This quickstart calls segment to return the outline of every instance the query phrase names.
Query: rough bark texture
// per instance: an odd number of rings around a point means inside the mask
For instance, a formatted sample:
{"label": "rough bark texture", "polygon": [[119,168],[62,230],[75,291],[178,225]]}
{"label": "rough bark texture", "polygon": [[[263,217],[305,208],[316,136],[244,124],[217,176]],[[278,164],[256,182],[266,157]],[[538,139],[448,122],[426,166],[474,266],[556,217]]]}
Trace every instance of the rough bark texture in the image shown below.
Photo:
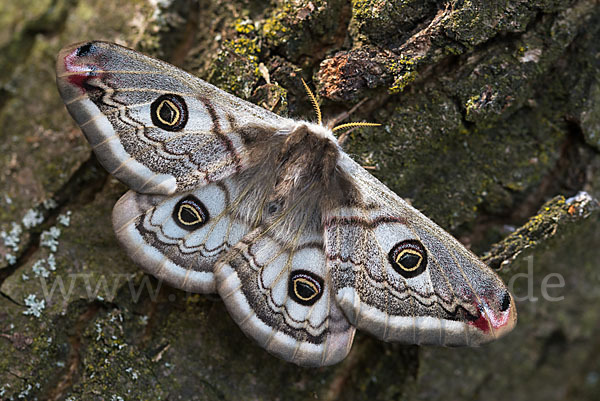
{"label": "rough bark texture", "polygon": [[[101,400],[138,399],[235,400],[242,399],[287,400],[316,398],[326,400],[456,399],[571,400],[596,399],[600,389],[600,215],[596,198],[600,197],[600,7],[597,0],[484,0],[436,2],[431,0],[229,1],[205,0],[17,0],[0,2],[0,256],[0,399]],[[141,274],[117,246],[109,220],[112,205],[126,189],[100,169],[81,134],[67,114],[54,87],[54,59],[61,46],[86,39],[102,39],[120,42],[184,67],[228,91],[280,113],[311,119],[311,107],[299,78],[304,76],[318,91],[325,116],[334,117],[366,99],[350,118],[381,122],[384,127],[352,131],[344,147],[371,172],[483,256],[508,282],[512,276],[514,294],[527,300],[518,302],[519,322],[512,335],[479,349],[447,349],[386,344],[359,333],[349,358],[335,367],[306,370],[273,358],[244,337],[217,298],[179,292]]]}

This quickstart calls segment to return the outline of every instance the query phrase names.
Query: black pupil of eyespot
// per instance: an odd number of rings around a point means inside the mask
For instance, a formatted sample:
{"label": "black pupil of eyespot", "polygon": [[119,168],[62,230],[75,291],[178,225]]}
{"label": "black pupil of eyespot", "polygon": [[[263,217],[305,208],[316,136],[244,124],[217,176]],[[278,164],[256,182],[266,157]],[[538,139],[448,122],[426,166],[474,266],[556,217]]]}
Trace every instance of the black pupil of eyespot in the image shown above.
{"label": "black pupil of eyespot", "polygon": [[421,257],[412,253],[406,253],[400,258],[399,263],[406,269],[410,269],[414,268],[418,264],[421,259]]}
{"label": "black pupil of eyespot", "polygon": [[157,127],[161,129],[173,132],[180,131],[186,126],[188,119],[188,112],[185,100],[181,96],[174,94],[164,94],[157,98],[151,105],[150,109],[152,122]]}
{"label": "black pupil of eyespot", "polygon": [[292,300],[302,305],[308,306],[313,305],[319,300],[323,293],[324,283],[322,278],[312,272],[304,270],[296,270],[290,275],[288,283],[288,293]]}
{"label": "black pupil of eyespot", "polygon": [[315,295],[316,293],[312,287],[307,283],[303,281],[298,280],[296,283],[296,291],[299,296],[304,299],[308,299]]}
{"label": "black pupil of eyespot", "polygon": [[175,121],[176,112],[172,107],[167,101],[163,101],[162,106],[160,109],[160,115],[161,119],[165,121],[170,123],[174,123]]}
{"label": "black pupil of eyespot", "polygon": [[408,279],[416,277],[423,273],[427,268],[427,251],[423,244],[418,239],[408,239],[396,243],[390,250],[388,254],[388,260],[392,268],[401,276]]}
{"label": "black pupil of eyespot", "polygon": [[190,224],[198,222],[198,215],[197,215],[192,211],[191,207],[194,207],[192,206],[187,206],[187,207],[182,205],[180,216],[183,221]]}
{"label": "black pupil of eyespot", "polygon": [[193,231],[205,225],[208,221],[210,217],[208,211],[203,203],[199,199],[192,195],[188,195],[177,202],[172,212],[172,216],[176,224],[181,228],[188,231]]}

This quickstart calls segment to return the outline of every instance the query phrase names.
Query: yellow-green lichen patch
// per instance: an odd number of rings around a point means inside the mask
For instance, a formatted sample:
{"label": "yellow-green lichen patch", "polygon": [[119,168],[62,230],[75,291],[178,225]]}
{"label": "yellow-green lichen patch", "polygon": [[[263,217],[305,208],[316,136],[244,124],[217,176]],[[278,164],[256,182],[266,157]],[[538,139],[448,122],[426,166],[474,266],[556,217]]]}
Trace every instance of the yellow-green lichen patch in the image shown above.
{"label": "yellow-green lichen patch", "polygon": [[277,84],[265,84],[257,88],[253,94],[252,98],[250,100],[254,103],[263,107],[279,115],[286,115],[288,111],[288,91]]}
{"label": "yellow-green lichen patch", "polygon": [[299,2],[284,0],[261,23],[260,31],[266,47],[279,49],[290,61],[296,61],[304,57],[318,58],[332,47],[337,47],[343,43],[346,33],[346,29],[350,16],[350,9],[347,3],[339,0],[300,1]]}
{"label": "yellow-green lichen patch", "polygon": [[390,94],[396,94],[402,92],[406,86],[415,80],[418,75],[416,71],[413,71],[403,74],[397,78],[396,78],[392,86],[390,86],[388,90]]}
{"label": "yellow-green lichen patch", "polygon": [[350,31],[352,36],[357,40],[365,39],[375,43],[384,44],[391,47],[397,47],[410,35],[424,15],[434,14],[438,6],[435,1],[411,0],[352,0],[352,19]]}
{"label": "yellow-green lichen patch", "polygon": [[256,28],[252,20],[248,19],[244,19],[244,20],[238,18],[234,23],[234,28],[237,33],[240,34],[248,35],[256,31]]}
{"label": "yellow-green lichen patch", "polygon": [[415,80],[418,75],[417,69],[420,57],[410,58],[401,57],[396,59],[391,60],[386,66],[389,70],[390,74],[394,77],[394,82],[388,89],[389,94],[396,94],[402,92],[406,86]]}
{"label": "yellow-green lichen patch", "polygon": [[577,196],[567,199],[562,196],[558,196],[545,203],[540,209],[537,214],[533,216],[521,227],[502,241],[494,246],[484,257],[485,262],[495,268],[511,264],[524,250],[545,242],[556,235],[560,230],[564,232],[568,226],[590,217],[594,212],[597,216],[600,207],[600,203],[585,192],[581,192]]}
{"label": "yellow-green lichen patch", "polygon": [[225,40],[221,47],[217,56],[209,72],[208,80],[220,88],[248,100],[256,84],[261,77],[259,69],[259,58],[261,51],[259,39],[256,35],[255,29],[253,23],[248,20],[246,21],[237,21],[234,25],[234,29],[237,33],[237,37]]}
{"label": "yellow-green lichen patch", "polygon": [[234,53],[238,55],[247,57],[253,63],[257,61],[257,57],[260,52],[260,47],[258,46],[257,39],[239,38],[228,42],[224,46],[230,47]]}
{"label": "yellow-green lichen patch", "polygon": [[285,1],[270,17],[261,22],[261,31],[262,35],[268,42],[272,46],[277,46],[287,41],[287,36],[290,29],[288,25],[289,12],[293,10],[293,6]]}

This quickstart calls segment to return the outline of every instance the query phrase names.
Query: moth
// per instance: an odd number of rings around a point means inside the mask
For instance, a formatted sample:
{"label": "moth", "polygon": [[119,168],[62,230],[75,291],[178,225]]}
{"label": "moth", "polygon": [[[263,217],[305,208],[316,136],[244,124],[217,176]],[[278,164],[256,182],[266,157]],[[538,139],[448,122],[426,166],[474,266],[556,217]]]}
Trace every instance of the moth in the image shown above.
{"label": "moth", "polygon": [[68,46],[59,53],[56,67],[58,88],[67,108],[84,133],[100,162],[110,173],[131,188],[115,205],[112,216],[116,236],[130,258],[147,272],[170,285],[191,292],[219,294],[229,312],[242,331],[275,356],[302,366],[323,366],[338,363],[349,353],[357,327],[384,341],[453,346],[481,344],[500,337],[515,327],[517,315],[513,298],[499,277],[459,242],[368,173],[341,149],[331,129],[321,124],[285,118],[233,96],[169,64],[112,43],[95,41]]}

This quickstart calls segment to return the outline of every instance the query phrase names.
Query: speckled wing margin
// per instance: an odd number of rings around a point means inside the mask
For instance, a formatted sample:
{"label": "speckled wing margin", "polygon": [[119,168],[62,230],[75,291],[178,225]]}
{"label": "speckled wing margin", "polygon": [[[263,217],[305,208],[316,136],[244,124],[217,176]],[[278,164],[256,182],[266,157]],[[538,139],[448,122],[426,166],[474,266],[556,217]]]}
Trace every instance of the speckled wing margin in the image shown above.
{"label": "speckled wing margin", "polygon": [[[60,52],[57,63],[57,85],[69,112],[82,129],[102,165],[112,174],[137,192],[166,195],[189,190],[220,180],[245,169],[252,163],[237,128],[260,121],[263,126],[284,130],[294,123],[229,94],[169,64],[112,43],[95,41],[71,45]],[[163,130],[152,116],[161,113],[150,113],[162,105],[157,102],[162,95],[169,105],[179,106],[179,123]],[[168,113],[167,107],[162,107],[162,113]]]}
{"label": "speckled wing margin", "polygon": [[[449,234],[404,201],[348,157],[344,156],[341,164],[353,181],[360,194],[361,203],[339,207],[328,212],[325,228],[327,263],[335,288],[336,300],[351,323],[385,341],[396,341],[414,344],[431,344],[452,346],[481,344],[497,338],[514,327],[516,316],[513,298],[497,275]],[[426,260],[423,273],[405,277],[392,267],[389,253],[396,245],[421,243]]]}
{"label": "speckled wing margin", "polygon": [[[231,315],[245,333],[274,355],[302,366],[322,366],[334,364],[344,359],[350,350],[355,332],[336,303],[326,266],[321,232],[303,232],[293,249],[287,248],[285,242],[278,240],[263,227],[259,227],[243,238],[215,268],[218,292]],[[312,277],[323,277],[323,282],[319,283],[319,299],[315,302],[302,304],[293,299],[294,291],[291,287],[295,279]]]}

